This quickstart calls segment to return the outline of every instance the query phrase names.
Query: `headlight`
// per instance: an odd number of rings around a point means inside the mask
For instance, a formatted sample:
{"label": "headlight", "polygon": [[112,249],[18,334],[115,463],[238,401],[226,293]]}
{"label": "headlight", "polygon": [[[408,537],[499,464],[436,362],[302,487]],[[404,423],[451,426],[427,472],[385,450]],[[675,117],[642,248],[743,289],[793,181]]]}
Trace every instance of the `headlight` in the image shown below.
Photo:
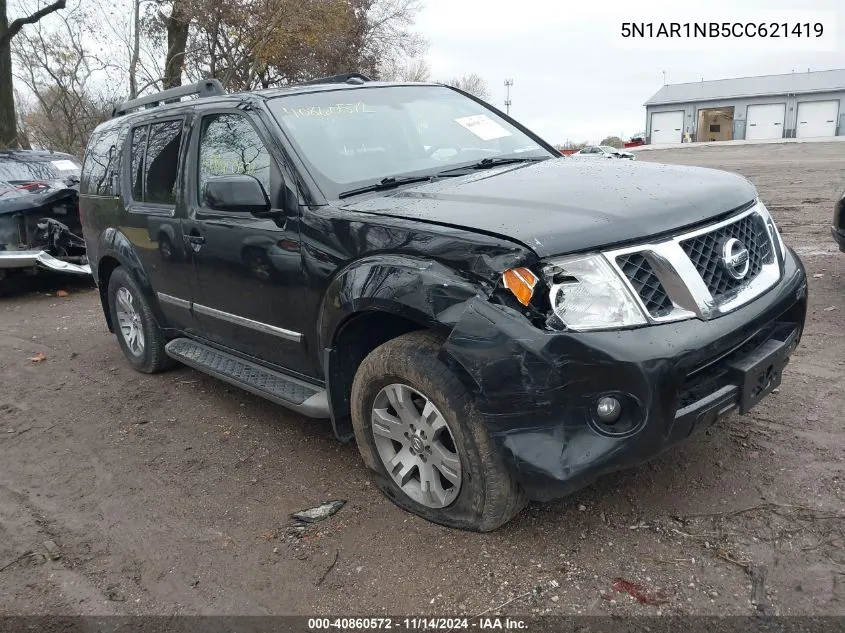
{"label": "headlight", "polygon": [[786,248],[781,236],[771,215],[765,206],[759,199],[757,202],[757,210],[763,218],[772,243],[776,245],[779,250],[781,257],[781,261],[784,261],[786,257]]}
{"label": "headlight", "polygon": [[550,290],[550,303],[555,316],[568,328],[574,330],[596,330],[622,328],[644,325],[648,322],[623,282],[612,267],[601,254],[573,256],[552,261],[542,270]]}

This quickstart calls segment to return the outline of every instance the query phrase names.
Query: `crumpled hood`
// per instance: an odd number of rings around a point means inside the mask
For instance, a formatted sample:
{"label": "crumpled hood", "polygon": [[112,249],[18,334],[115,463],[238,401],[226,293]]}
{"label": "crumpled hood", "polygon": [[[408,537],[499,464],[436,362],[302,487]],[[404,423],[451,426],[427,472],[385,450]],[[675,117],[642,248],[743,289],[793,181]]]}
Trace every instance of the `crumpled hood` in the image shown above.
{"label": "crumpled hood", "polygon": [[78,191],[75,185],[70,186],[65,182],[60,180],[50,181],[37,181],[25,183],[11,183],[0,181],[0,214],[40,209],[46,205],[51,205],[55,203],[64,203],[68,201],[75,201],[78,196]]}
{"label": "crumpled hood", "polygon": [[399,189],[364,199],[350,200],[344,207],[357,211],[453,226],[500,236],[519,242],[544,257],[640,240],[701,222],[738,208],[754,200],[757,194],[753,186],[741,176],[717,170],[623,160],[597,162],[560,159],[478,172],[468,176],[451,178]]}

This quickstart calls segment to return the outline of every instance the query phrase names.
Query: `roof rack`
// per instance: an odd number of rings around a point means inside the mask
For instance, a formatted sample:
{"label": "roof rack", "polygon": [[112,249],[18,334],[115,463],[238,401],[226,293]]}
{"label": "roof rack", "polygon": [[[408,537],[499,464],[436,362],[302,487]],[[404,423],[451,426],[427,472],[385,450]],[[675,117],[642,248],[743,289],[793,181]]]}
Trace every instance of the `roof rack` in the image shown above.
{"label": "roof rack", "polygon": [[369,77],[360,73],[347,73],[319,78],[300,83],[297,85],[307,85],[322,84],[341,83],[360,84],[372,81]]}
{"label": "roof rack", "polygon": [[134,109],[142,107],[154,107],[164,102],[176,102],[183,97],[195,95],[199,98],[225,95],[225,91],[217,79],[206,79],[196,83],[172,88],[150,95],[127,101],[115,107],[112,112],[112,117],[121,116]]}

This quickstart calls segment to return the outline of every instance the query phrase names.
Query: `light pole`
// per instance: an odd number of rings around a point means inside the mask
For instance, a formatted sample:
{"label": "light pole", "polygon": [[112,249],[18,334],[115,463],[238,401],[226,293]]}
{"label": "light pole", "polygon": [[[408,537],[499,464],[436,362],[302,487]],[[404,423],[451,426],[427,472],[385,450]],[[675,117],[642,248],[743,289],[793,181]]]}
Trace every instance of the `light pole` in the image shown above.
{"label": "light pole", "polygon": [[504,79],[504,85],[506,89],[506,97],[504,103],[506,109],[506,113],[509,114],[509,109],[511,105],[510,93],[510,89],[513,84],[513,79]]}

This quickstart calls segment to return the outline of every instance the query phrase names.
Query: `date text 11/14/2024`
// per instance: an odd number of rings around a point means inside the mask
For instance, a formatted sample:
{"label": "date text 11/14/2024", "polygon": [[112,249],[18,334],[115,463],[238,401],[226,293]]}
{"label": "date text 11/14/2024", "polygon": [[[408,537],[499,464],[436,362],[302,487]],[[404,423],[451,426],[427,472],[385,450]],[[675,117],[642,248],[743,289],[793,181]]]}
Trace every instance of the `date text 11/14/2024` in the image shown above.
{"label": "date text 11/14/2024", "polygon": [[525,631],[529,628],[527,622],[520,619],[501,617],[450,618],[444,617],[408,617],[404,618],[366,617],[350,617],[348,618],[309,618],[307,625],[309,631],[329,630],[334,631],[397,630],[417,631],[434,630],[448,631],[467,630],[473,629],[480,630],[504,630]]}

